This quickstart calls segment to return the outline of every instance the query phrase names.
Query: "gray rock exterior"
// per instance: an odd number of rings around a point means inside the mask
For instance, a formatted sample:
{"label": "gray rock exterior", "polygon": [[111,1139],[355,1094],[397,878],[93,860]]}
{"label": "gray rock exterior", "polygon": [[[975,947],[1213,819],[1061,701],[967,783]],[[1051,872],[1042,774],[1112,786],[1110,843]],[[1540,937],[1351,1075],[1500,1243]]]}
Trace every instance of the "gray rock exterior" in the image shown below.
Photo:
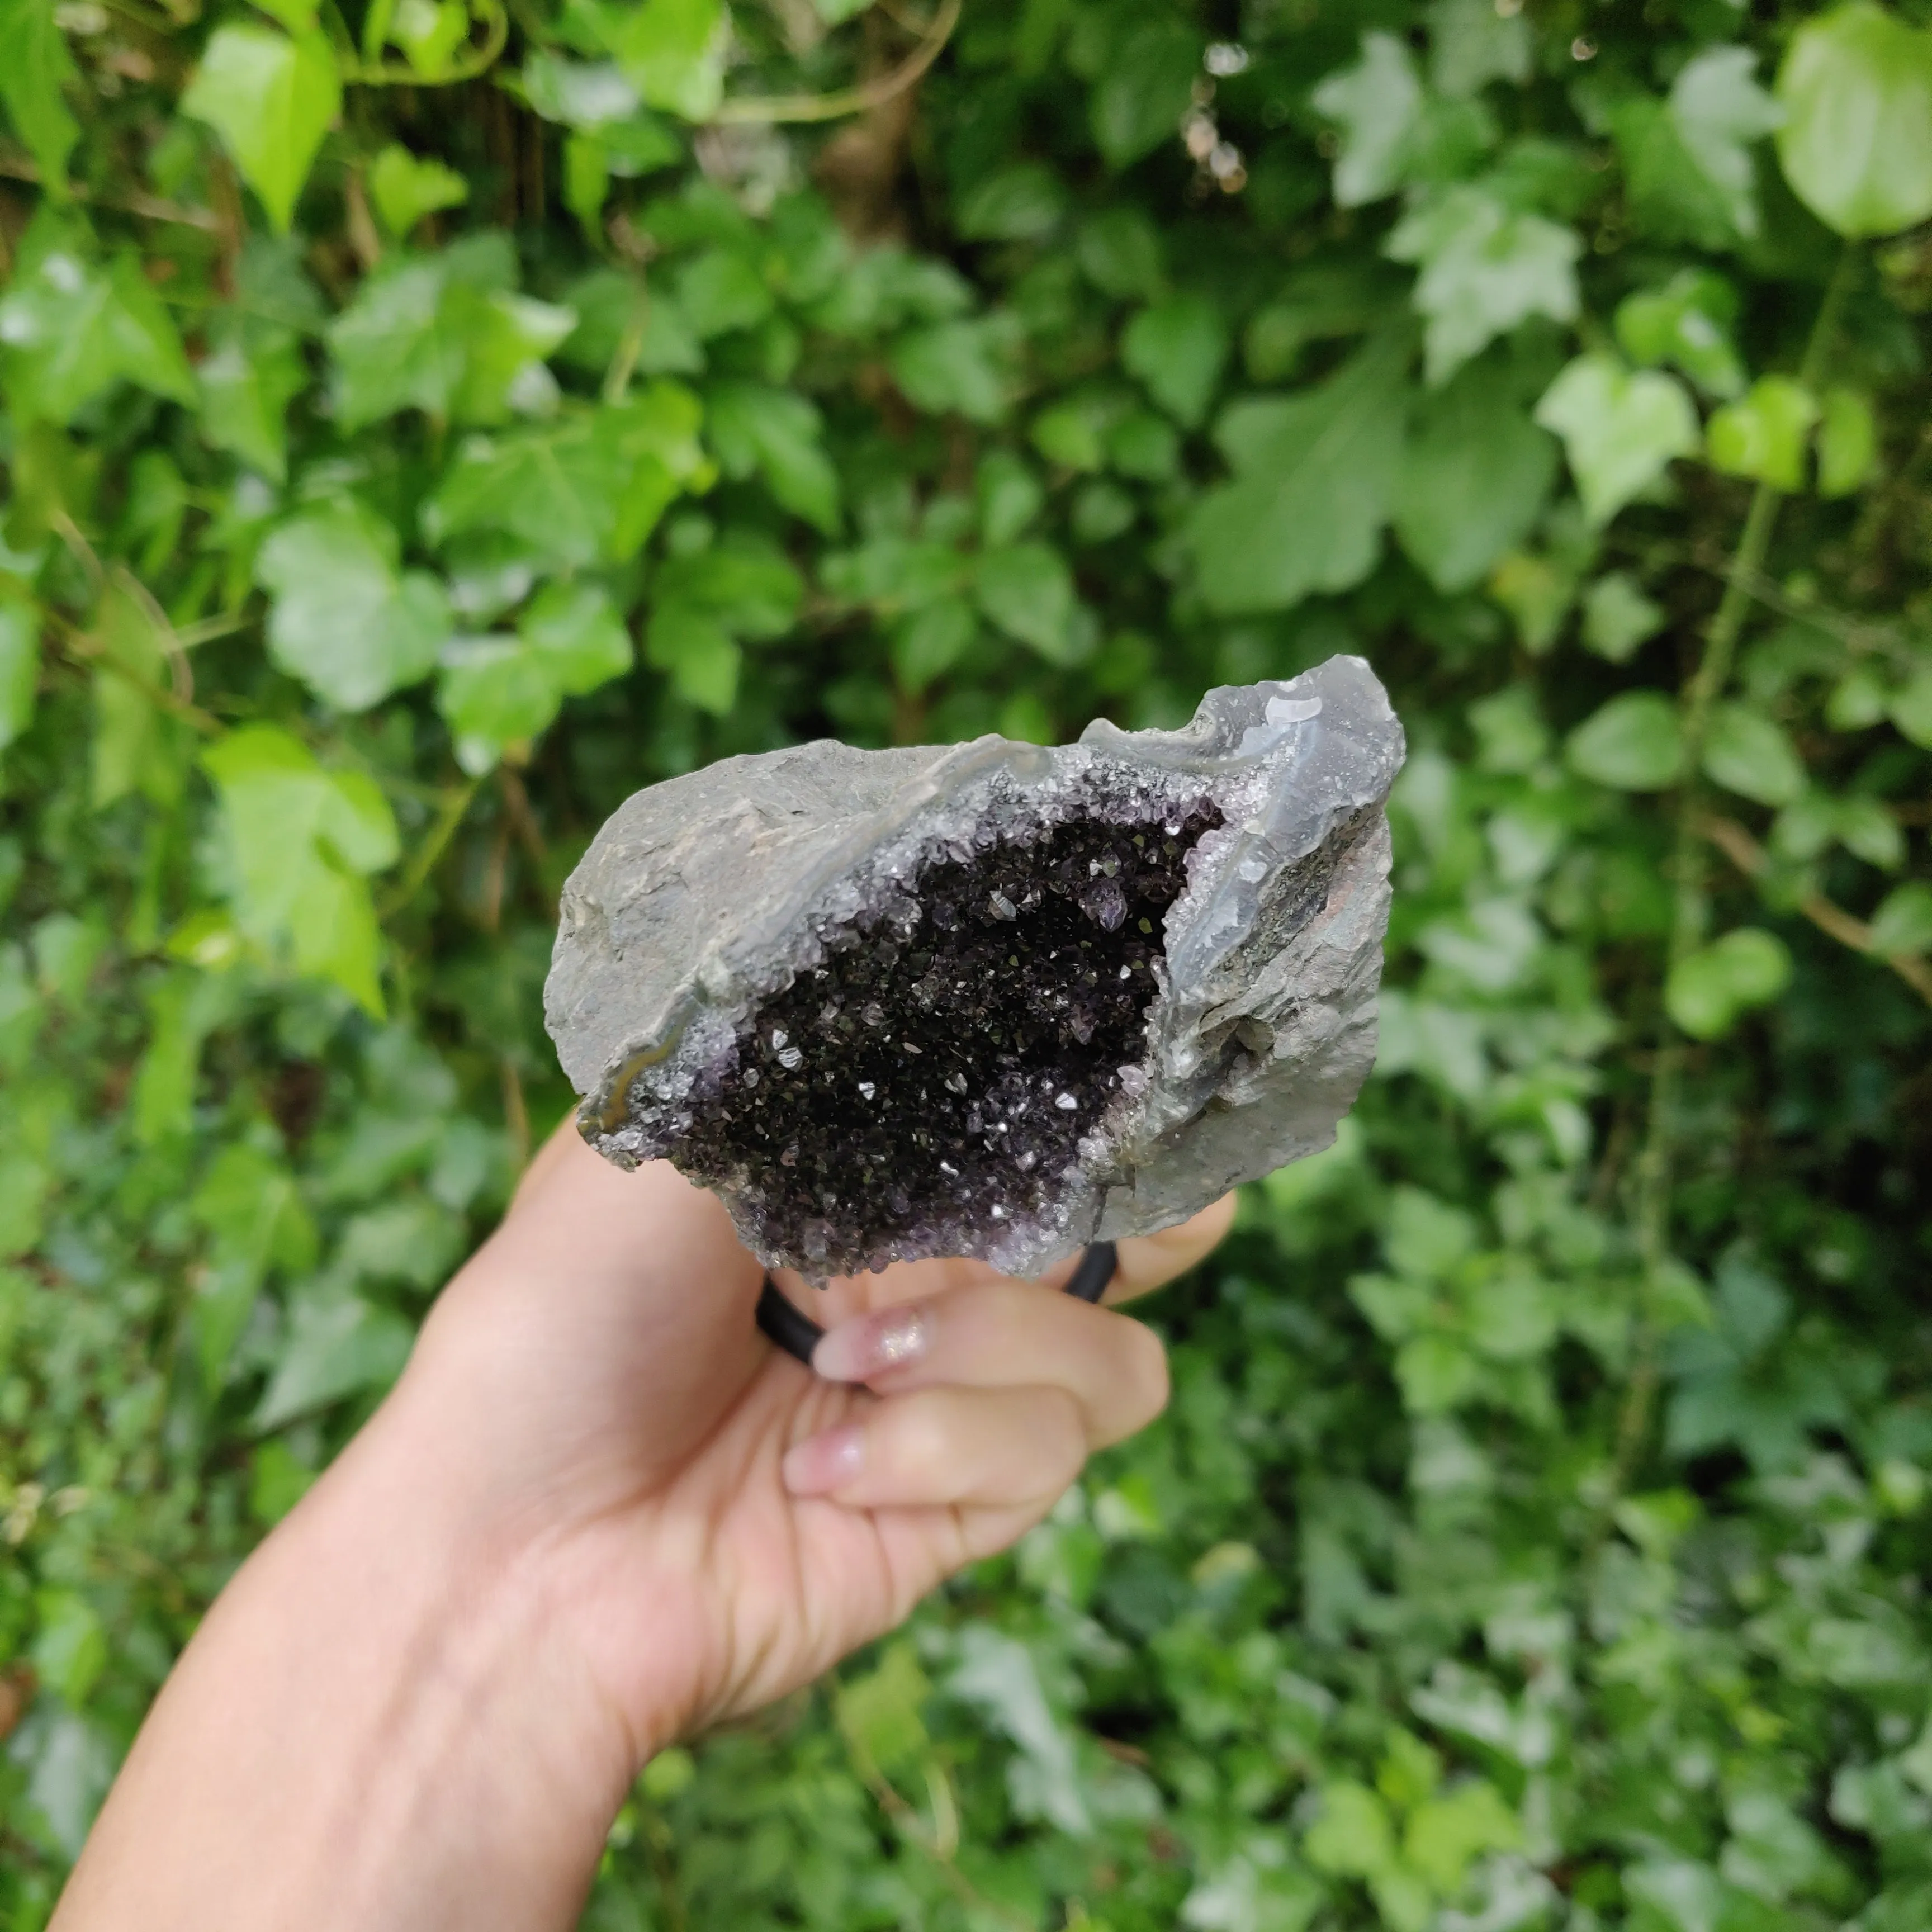
{"label": "gray rock exterior", "polygon": [[[1340,656],[1293,680],[1211,690],[1184,729],[1130,733],[1096,721],[1076,744],[1048,750],[991,736],[958,746],[861,752],[831,741],[726,760],[634,794],[606,823],[565,887],[544,1008],[563,1069],[584,1100],[579,1126],[589,1144],[622,1166],[678,1154],[680,1130],[735,1064],[740,1037],[764,1003],[820,962],[862,914],[916,928],[921,865],[938,857],[968,858],[1018,828],[1211,800],[1222,820],[1193,848],[1186,889],[1168,909],[1143,1054],[1036,1212],[975,1228],[950,1228],[948,1251],[975,1252],[1011,1273],[1031,1274],[1088,1242],[1150,1232],[1184,1219],[1239,1184],[1327,1146],[1372,1064],[1390,860],[1384,800],[1404,756],[1403,735],[1380,684],[1362,659]],[[759,1202],[743,1181],[712,1178],[741,1233],[767,1264],[797,1265],[812,1276],[934,1250],[916,1239],[810,1255],[767,1250]]]}

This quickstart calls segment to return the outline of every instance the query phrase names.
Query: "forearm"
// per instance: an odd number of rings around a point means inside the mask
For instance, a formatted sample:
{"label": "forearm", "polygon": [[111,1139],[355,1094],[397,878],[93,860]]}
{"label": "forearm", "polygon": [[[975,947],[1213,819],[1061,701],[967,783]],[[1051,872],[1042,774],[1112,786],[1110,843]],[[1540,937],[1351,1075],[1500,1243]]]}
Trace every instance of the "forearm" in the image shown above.
{"label": "forearm", "polygon": [[433,1410],[407,1384],[241,1573],[217,1604],[164,1689],[102,1814],[55,1922],[56,1932],[298,1932],[562,1928],[574,1923],[608,1824],[632,1772],[632,1747],[554,1633],[540,1544],[504,1538],[442,1474]]}

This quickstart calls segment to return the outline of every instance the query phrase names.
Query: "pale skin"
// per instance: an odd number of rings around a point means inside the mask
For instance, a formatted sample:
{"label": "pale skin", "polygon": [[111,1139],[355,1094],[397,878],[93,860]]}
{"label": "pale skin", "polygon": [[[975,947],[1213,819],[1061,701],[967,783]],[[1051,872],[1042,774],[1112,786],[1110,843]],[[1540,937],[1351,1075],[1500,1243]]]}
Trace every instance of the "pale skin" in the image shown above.
{"label": "pale skin", "polygon": [[[761,1274],[716,1202],[661,1165],[625,1174],[589,1151],[567,1122],[533,1162],[502,1226],[439,1298],[404,1376],[374,1418],[221,1594],[164,1689],[104,1810],[53,1921],[53,1932],[544,1932],[574,1924],[611,1822],[642,1765],[666,1744],[780,1698],[898,1622],[946,1575],[1009,1544],[1046,1515],[1093,1450],[1123,1438],[1157,1414],[1168,1393],[1162,1345],[1142,1323],[1053,1292],[1071,1262],[1037,1283],[1010,1281],[980,1262],[934,1260],[788,1292],[830,1330],[808,1370],[771,1346],[752,1323]],[[1193,1265],[1226,1231],[1232,1198],[1172,1230],[1124,1243],[1110,1302],[1145,1292]]]}

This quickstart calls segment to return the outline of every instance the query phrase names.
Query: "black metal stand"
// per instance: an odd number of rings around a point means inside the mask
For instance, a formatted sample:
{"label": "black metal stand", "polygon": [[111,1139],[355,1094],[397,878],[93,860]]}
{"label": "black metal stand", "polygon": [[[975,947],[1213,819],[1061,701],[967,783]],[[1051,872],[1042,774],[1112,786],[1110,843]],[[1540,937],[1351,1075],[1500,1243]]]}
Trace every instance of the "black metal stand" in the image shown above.
{"label": "black metal stand", "polygon": [[[825,1330],[794,1306],[766,1276],[755,1312],[758,1327],[775,1344],[808,1367],[814,1346]],[[1114,1275],[1118,1260],[1114,1243],[1100,1242],[1088,1246],[1064,1292],[1088,1303],[1098,1302]]]}

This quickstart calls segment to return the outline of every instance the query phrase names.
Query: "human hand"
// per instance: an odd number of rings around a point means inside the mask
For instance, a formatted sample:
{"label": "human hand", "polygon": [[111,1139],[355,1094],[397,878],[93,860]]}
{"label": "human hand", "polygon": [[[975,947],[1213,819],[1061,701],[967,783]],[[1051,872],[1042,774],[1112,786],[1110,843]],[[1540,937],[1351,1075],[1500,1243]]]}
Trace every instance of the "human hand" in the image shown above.
{"label": "human hand", "polygon": [[[574,1922],[610,1821],[643,1762],[673,1738],[779,1697],[894,1623],[949,1572],[1011,1541],[1045,1514],[1090,1453],[1149,1420],[1166,1399],[1165,1361],[1150,1330],[1052,1290],[1004,1279],[980,1263],[932,1261],[790,1293],[830,1324],[810,1370],[772,1346],[753,1322],[762,1275],[716,1201],[660,1164],[627,1174],[599,1160],[566,1124],[533,1162],[502,1225],[444,1291],[399,1384],[374,1418],[223,1593],[163,1690],[94,1829],[53,1932],[310,1932],[560,1928]],[[1115,1300],[1155,1287],[1200,1258],[1232,1218],[1226,1201],[1178,1228],[1120,1244]]]}
{"label": "human hand", "polygon": [[[776,1700],[898,1622],[946,1575],[1008,1544],[1044,1516],[1091,1452],[1136,1431],[1160,1412],[1168,1392],[1163,1348],[1151,1330],[1124,1316],[1052,1292],[1072,1270],[1070,1260],[1042,1283],[1015,1282],[971,1260],[907,1263],[813,1290],[788,1275],[779,1284],[828,1329],[809,1372],[765,1340],[752,1321],[763,1272],[737,1242],[721,1205],[662,1164],[626,1174],[595,1156],[566,1123],[534,1162],[502,1227],[448,1288],[426,1327],[405,1394],[446,1410],[451,1429],[468,1429],[494,1512],[540,1538],[559,1576],[556,1636],[584,1662],[632,1769],[674,1736]],[[1110,1302],[1146,1292],[1192,1266],[1222,1236],[1233,1216],[1230,1198],[1170,1231],[1122,1243]]]}

